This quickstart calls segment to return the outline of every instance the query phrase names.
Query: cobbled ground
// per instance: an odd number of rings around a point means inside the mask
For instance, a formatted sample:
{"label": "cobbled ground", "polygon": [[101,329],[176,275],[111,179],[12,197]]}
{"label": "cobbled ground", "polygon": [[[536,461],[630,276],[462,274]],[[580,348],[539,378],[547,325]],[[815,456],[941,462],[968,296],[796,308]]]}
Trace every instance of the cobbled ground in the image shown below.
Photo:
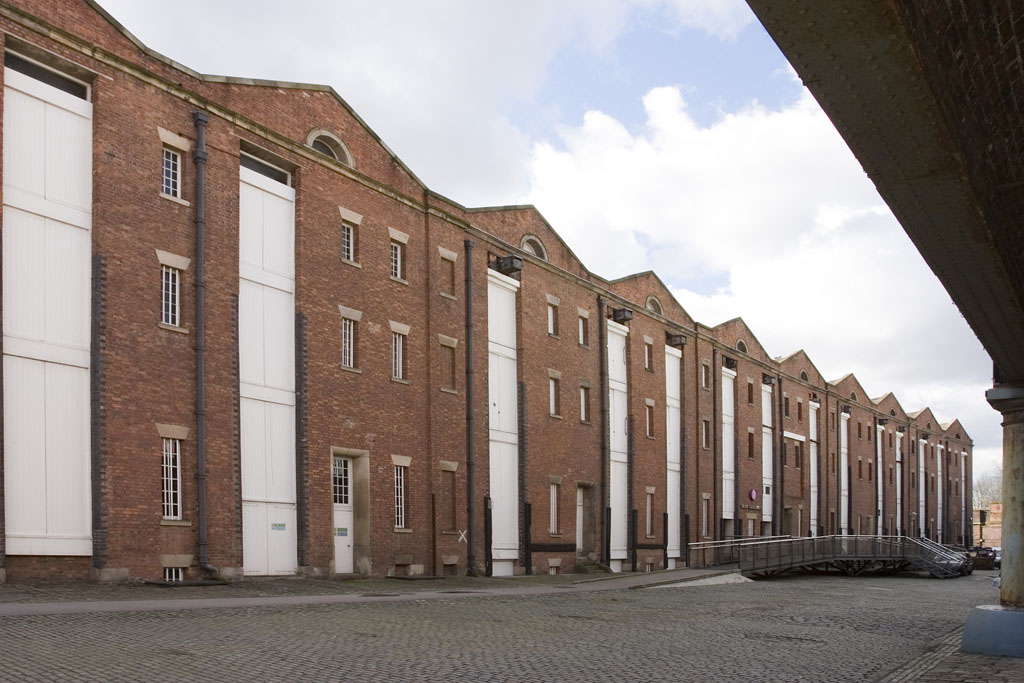
{"label": "cobbled ground", "polygon": [[[437,599],[373,603],[147,611],[0,617],[0,680],[178,681],[422,681],[838,681],[917,680],[937,669],[935,660],[918,672],[911,665],[950,640],[975,605],[999,601],[988,572],[941,581],[917,574],[853,578],[834,575],[796,575],[742,584],[632,590],[588,590],[585,584],[550,595],[515,595],[516,587],[536,583],[506,583],[508,595],[486,598],[463,593]],[[1024,660],[945,658],[947,677],[923,680],[989,680],[1024,680]],[[140,591],[129,588],[30,588],[0,586],[0,602],[29,602],[44,589],[52,600],[94,600],[139,599]],[[158,597],[233,596],[311,594],[286,582],[244,582],[230,588],[163,590]],[[445,584],[443,590],[454,590],[496,580],[475,580]],[[346,589],[313,581],[325,593]],[[394,582],[379,582],[382,589],[400,592]],[[414,590],[434,590],[421,581]]]}

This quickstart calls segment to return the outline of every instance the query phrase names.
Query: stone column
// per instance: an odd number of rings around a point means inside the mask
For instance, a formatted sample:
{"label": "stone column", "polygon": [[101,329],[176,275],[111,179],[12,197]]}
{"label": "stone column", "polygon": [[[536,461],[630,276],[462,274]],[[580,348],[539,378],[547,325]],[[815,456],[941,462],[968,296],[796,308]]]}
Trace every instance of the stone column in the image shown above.
{"label": "stone column", "polygon": [[964,629],[962,649],[969,652],[1024,657],[1024,580],[1024,385],[1005,385],[1001,384],[986,392],[986,397],[992,407],[1003,415],[1003,477],[1002,492],[1003,512],[1000,605],[983,605],[972,610]]}

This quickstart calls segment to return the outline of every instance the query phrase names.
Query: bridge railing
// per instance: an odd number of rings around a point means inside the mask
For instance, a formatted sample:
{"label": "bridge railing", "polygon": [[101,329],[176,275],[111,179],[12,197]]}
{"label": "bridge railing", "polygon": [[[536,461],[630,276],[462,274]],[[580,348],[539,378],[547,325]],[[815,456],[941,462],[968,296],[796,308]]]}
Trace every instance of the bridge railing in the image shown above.
{"label": "bridge railing", "polygon": [[739,548],[749,545],[763,543],[767,541],[790,539],[792,536],[783,536],[757,537],[742,537],[713,541],[690,543],[688,547],[690,552],[689,561],[691,567],[704,567],[728,564],[736,564],[739,560]]}

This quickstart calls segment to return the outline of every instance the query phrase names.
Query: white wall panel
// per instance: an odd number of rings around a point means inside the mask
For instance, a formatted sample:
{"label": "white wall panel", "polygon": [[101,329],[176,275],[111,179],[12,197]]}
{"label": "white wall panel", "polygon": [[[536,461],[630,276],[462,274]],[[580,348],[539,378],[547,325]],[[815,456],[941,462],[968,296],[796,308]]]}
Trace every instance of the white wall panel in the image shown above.
{"label": "white wall panel", "polygon": [[295,368],[294,362],[295,354],[294,346],[295,328],[294,296],[290,293],[268,287],[263,287],[264,321],[263,337],[264,361],[264,385],[270,387],[294,392]]}
{"label": "white wall panel", "polygon": [[46,509],[47,501],[45,464],[46,460],[45,381],[44,362],[4,355],[4,385],[6,398],[4,402],[5,476],[5,518],[7,533],[43,537],[46,533]]}
{"label": "white wall panel", "polygon": [[849,454],[849,413],[840,413],[840,461],[839,465],[840,491],[840,498],[839,502],[840,508],[840,534],[847,534],[849,530]]}
{"label": "white wall panel", "polygon": [[17,72],[5,69],[4,112],[3,279],[6,550],[11,555],[91,555],[91,506],[89,352],[90,340],[92,159],[91,104]]}
{"label": "white wall panel", "polygon": [[617,389],[610,389],[609,409],[611,433],[610,444],[610,450],[613,458],[624,462],[627,458],[628,442],[628,420],[627,395],[625,391]]}
{"label": "white wall panel", "polygon": [[611,514],[610,535],[610,551],[612,560],[621,560],[627,558],[628,498],[628,467],[626,462],[613,460],[610,464],[610,478],[609,487]]}
{"label": "white wall panel", "polygon": [[491,500],[492,542],[491,547],[492,559],[504,562],[493,568],[496,574],[508,575],[512,569],[510,560],[518,559],[519,536],[518,449],[518,411],[516,337],[516,294],[519,282],[488,270],[488,340],[489,358],[488,367],[490,444],[489,449],[489,493]]}
{"label": "white wall panel", "polygon": [[268,554],[269,534],[268,513],[269,505],[259,502],[249,502],[243,500],[242,508],[243,526],[243,561],[244,575],[265,575],[269,573]]}
{"label": "white wall panel", "polygon": [[670,469],[667,474],[667,490],[666,503],[668,511],[668,528],[667,549],[668,557],[677,558],[681,556],[680,506],[680,487],[681,471]]}
{"label": "white wall panel", "polygon": [[243,526],[243,559],[245,574],[293,574],[296,570],[296,524],[294,355],[294,189],[243,168],[240,172],[239,285],[239,342],[241,410]]}
{"label": "white wall panel", "polygon": [[45,362],[46,424],[46,446],[47,534],[89,539],[91,532],[90,513],[91,491],[81,483],[90,481],[90,455],[89,451],[90,429],[88,408],[89,402],[89,372],[84,369]]}
{"label": "white wall panel", "polygon": [[666,398],[666,464],[667,468],[666,493],[666,505],[668,520],[668,536],[666,540],[668,558],[681,558],[681,533],[680,528],[682,512],[681,507],[681,400],[680,382],[681,351],[671,347],[665,348]]}
{"label": "white wall panel", "polygon": [[41,341],[45,339],[46,246],[46,218],[5,205],[3,215],[3,336]]}
{"label": "white wall panel", "polygon": [[736,480],[735,455],[735,383],[736,373],[726,368],[722,368],[721,393],[721,442],[722,502],[722,519],[735,519],[735,484]]}

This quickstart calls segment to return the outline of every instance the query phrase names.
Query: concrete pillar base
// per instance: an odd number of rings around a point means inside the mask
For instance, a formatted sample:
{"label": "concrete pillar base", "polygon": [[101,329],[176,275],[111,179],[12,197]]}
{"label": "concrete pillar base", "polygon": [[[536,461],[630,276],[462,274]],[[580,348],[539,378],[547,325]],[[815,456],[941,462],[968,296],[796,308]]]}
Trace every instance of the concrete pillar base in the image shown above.
{"label": "concrete pillar base", "polygon": [[962,651],[974,653],[1024,658],[1024,609],[991,605],[983,605],[975,608],[970,614],[964,627],[962,639]]}

